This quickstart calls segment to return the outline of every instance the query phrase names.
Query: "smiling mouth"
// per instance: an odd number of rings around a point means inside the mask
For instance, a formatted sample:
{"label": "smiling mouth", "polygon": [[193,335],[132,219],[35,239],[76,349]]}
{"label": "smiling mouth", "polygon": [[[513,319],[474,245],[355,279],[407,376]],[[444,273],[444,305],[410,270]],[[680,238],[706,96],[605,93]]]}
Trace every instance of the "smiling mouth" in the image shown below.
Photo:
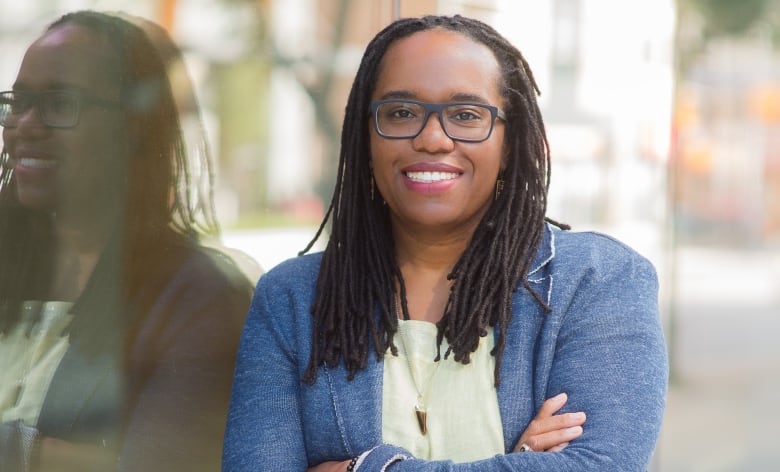
{"label": "smiling mouth", "polygon": [[19,165],[27,168],[36,169],[50,169],[56,167],[56,161],[49,159],[25,158],[21,158],[17,160],[17,165]]}
{"label": "smiling mouth", "polygon": [[406,172],[405,175],[411,180],[416,182],[425,183],[431,183],[454,179],[460,175],[458,173],[450,172],[438,172],[424,171],[422,172]]}

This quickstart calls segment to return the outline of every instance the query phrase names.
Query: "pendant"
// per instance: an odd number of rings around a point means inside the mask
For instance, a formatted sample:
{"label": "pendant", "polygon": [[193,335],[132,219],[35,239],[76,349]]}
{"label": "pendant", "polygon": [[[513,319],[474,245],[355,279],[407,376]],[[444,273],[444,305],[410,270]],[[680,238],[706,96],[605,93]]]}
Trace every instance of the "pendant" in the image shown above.
{"label": "pendant", "polygon": [[419,428],[424,437],[427,433],[427,413],[425,409],[421,405],[419,401],[415,406],[414,409]]}

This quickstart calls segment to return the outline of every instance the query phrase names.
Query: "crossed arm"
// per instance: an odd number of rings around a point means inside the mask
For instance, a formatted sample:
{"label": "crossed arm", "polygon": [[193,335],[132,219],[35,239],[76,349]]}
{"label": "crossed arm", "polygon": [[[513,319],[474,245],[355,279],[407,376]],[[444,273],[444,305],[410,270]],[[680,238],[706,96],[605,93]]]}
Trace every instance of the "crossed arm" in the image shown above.
{"label": "crossed arm", "polygon": [[[513,452],[560,452],[574,440],[582,435],[586,416],[584,412],[556,414],[565,404],[568,397],[564,392],[545,401],[536,416],[529,424],[515,446]],[[352,459],[343,461],[327,461],[307,469],[308,472],[348,472],[347,468]],[[524,446],[529,449],[522,450]]]}

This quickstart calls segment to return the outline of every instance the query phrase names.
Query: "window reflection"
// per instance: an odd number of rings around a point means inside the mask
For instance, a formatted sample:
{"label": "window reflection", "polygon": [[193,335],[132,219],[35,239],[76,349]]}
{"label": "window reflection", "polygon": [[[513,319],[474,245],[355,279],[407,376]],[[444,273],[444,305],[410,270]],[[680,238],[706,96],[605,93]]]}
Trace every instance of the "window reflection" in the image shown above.
{"label": "window reflection", "polygon": [[[0,390],[0,470],[115,470],[218,470],[225,417],[239,335],[254,281],[224,252],[211,243],[219,233],[211,200],[212,168],[195,98],[181,59],[181,53],[162,28],[141,18],[79,11],[58,19],[27,49],[12,88],[23,94],[65,90],[83,97],[119,104],[115,107],[80,107],[77,124],[68,128],[52,128],[32,106],[4,126],[0,174]],[[183,139],[183,124],[188,125],[187,141]],[[176,78],[176,96],[170,84]]]}

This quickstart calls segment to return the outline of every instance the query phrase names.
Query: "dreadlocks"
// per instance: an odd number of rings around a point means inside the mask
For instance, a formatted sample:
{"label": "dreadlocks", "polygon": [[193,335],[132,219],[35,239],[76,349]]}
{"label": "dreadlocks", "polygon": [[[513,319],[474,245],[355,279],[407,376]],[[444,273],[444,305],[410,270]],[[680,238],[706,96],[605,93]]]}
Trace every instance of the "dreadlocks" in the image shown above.
{"label": "dreadlocks", "polygon": [[[496,330],[494,383],[498,386],[500,365],[505,344],[505,331],[512,315],[512,294],[521,283],[547,311],[547,305],[528,283],[527,275],[544,229],[549,170],[549,150],[541,114],[536,101],[538,89],[529,66],[519,51],[489,26],[479,21],[459,16],[426,16],[396,21],[380,32],[368,45],[349,95],[342,132],[340,159],[335,191],[326,215],[314,239],[302,253],[306,253],[320,236],[328,220],[332,222],[330,237],[322,258],[313,307],[313,339],[310,360],[303,380],[314,384],[320,364],[335,366],[342,360],[351,378],[366,365],[370,349],[381,359],[388,348],[397,355],[393,339],[398,327],[397,308],[408,318],[404,280],[395,258],[389,212],[380,199],[373,199],[369,139],[369,104],[385,53],[394,42],[418,32],[438,28],[460,33],[492,50],[501,68],[500,88],[507,117],[504,147],[509,158],[503,174],[504,186],[476,229],[468,246],[448,276],[452,283],[449,299],[442,318],[438,323],[438,346],[445,338],[450,346],[443,356],[453,355],[456,361],[467,364],[489,326]],[[395,300],[400,295],[401,307]]]}

